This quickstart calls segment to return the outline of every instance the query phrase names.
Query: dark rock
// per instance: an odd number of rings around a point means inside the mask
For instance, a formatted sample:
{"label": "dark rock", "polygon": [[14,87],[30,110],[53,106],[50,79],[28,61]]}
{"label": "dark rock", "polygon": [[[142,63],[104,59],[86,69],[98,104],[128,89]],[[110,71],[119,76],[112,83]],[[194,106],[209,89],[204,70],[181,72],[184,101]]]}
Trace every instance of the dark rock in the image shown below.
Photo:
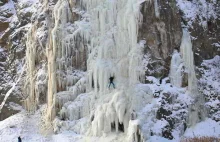
{"label": "dark rock", "polygon": [[150,72],[146,72],[146,75],[152,75],[158,78],[163,78],[169,74],[170,62],[171,57],[170,56],[172,53],[174,48],[179,48],[182,34],[181,21],[180,15],[176,6],[176,2],[174,1],[170,2],[164,1],[159,1],[160,13],[160,17],[156,17],[155,15],[155,11],[154,2],[144,2],[142,5],[141,11],[143,15],[143,23],[140,27],[139,32],[139,39],[143,39],[146,40],[146,44],[147,44],[144,51],[145,54],[148,53],[151,55],[151,59],[153,60],[148,66]]}
{"label": "dark rock", "polygon": [[200,66],[203,60],[210,59],[217,55],[220,55],[220,47],[218,47],[214,44],[217,43],[218,43],[220,38],[220,29],[219,24],[220,26],[220,19],[213,20],[209,19],[211,20],[207,21],[207,28],[202,27],[204,26],[199,25],[199,21],[195,21],[193,24],[193,28],[190,28],[190,30],[192,37],[196,37],[192,40],[194,55],[195,61],[195,65],[198,66]]}
{"label": "dark rock", "polygon": [[168,126],[166,126],[162,131],[162,136],[165,138],[172,140],[173,138],[172,133],[172,129]]}
{"label": "dark rock", "polygon": [[158,109],[156,116],[156,118],[160,120],[161,119],[166,117],[164,116],[168,116],[172,114],[172,111],[164,109],[163,107],[160,107],[160,109]]}
{"label": "dark rock", "polygon": [[182,83],[182,87],[187,87],[188,85],[188,73],[184,72],[183,74]]}
{"label": "dark rock", "polygon": [[8,0],[1,0],[0,2],[0,6],[2,6],[7,3],[8,3]]}

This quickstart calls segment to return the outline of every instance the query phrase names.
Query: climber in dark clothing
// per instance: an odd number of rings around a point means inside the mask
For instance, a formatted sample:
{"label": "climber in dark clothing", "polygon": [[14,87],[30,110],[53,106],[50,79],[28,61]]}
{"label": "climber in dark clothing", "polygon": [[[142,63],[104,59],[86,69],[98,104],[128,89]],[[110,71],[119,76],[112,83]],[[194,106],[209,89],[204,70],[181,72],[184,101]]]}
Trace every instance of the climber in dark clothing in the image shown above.
{"label": "climber in dark clothing", "polygon": [[115,77],[110,77],[109,80],[110,82],[109,87],[110,89],[111,83],[114,89],[115,87],[115,86],[113,82],[114,78]]}
{"label": "climber in dark clothing", "polygon": [[20,135],[18,138],[18,142],[22,142]]}

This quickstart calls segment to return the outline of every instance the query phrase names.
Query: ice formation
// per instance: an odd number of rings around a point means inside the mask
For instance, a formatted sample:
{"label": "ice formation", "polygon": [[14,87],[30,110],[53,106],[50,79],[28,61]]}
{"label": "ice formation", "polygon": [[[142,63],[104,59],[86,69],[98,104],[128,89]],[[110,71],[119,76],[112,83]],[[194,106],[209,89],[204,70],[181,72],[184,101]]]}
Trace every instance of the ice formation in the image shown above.
{"label": "ice formation", "polygon": [[158,0],[154,0],[155,14],[155,15],[158,19],[160,17],[160,13],[158,4]]}
{"label": "ice formation", "polygon": [[81,78],[76,84],[68,89],[68,91],[62,91],[57,93],[56,96],[56,107],[57,109],[61,109],[64,104],[69,101],[74,101],[77,97],[79,94],[87,92],[86,91],[86,80],[85,78]]}
{"label": "ice formation", "polygon": [[174,50],[174,52],[172,56],[170,69],[170,73],[169,77],[170,75],[171,84],[177,87],[181,87],[182,85],[182,77],[183,73],[182,72],[183,66],[183,62],[181,57],[177,50]]}
{"label": "ice formation", "polygon": [[[47,74],[48,78],[47,95],[47,122],[54,124],[56,133],[63,123],[54,117],[58,115],[61,120],[76,121],[90,116],[91,120],[87,134],[97,136],[112,132],[117,132],[121,131],[128,135],[128,141],[142,141],[150,136],[150,130],[144,130],[148,134],[143,135],[141,125],[143,124],[152,127],[156,113],[156,109],[144,111],[143,117],[137,119],[136,113],[141,112],[146,105],[152,103],[152,107],[157,105],[153,101],[153,92],[150,87],[143,85],[139,85],[140,79],[144,73],[141,64],[143,56],[142,49],[144,42],[138,42],[138,34],[139,26],[142,21],[142,15],[140,12],[140,5],[146,0],[82,0],[78,4],[75,0],[70,3],[66,0],[58,0],[54,8],[53,16],[55,23],[54,28],[51,25],[49,41],[46,51],[47,59]],[[172,57],[170,71],[171,84],[177,87],[182,87],[182,72],[183,66],[187,69],[188,77],[188,85],[189,94],[194,98],[198,98],[197,81],[195,74],[192,46],[189,33],[183,29],[183,35],[180,54],[175,50]],[[28,110],[34,111],[39,103],[39,93],[45,90],[39,87],[39,84],[34,81],[36,77],[40,79],[40,74],[35,76],[36,69],[35,65],[36,45],[34,41],[38,41],[33,34],[35,28],[34,25],[28,34],[27,51],[26,55],[27,57],[28,70],[27,79],[29,84],[27,88],[27,92],[29,96],[26,103]],[[189,125],[194,125],[198,120],[198,112],[193,110],[198,108],[202,103],[200,100],[190,111]],[[158,24],[158,28],[161,35],[161,40],[167,42],[166,33],[162,25]],[[115,80],[116,89],[108,88],[110,76],[114,76]],[[160,14],[157,0],[154,1],[156,18],[159,18]],[[73,4],[80,7],[83,12],[70,8]],[[81,19],[78,22],[73,11],[79,14]],[[152,121],[150,124],[146,121]]]}
{"label": "ice formation", "polygon": [[[54,120],[55,114],[55,105],[57,101],[59,107],[66,102],[74,99],[79,94],[85,92],[85,89],[79,88],[72,90],[74,92],[65,92],[59,93],[62,94],[66,94],[60,98],[61,95],[55,93],[62,91],[68,90],[68,87],[75,85],[80,78],[79,73],[77,70],[78,69],[86,70],[86,63],[84,62],[87,56],[86,53],[86,48],[83,43],[88,37],[84,32],[81,27],[84,24],[75,22],[73,25],[72,23],[74,19],[74,15],[71,10],[70,5],[75,3],[70,3],[65,0],[59,0],[56,4],[54,8],[54,13],[55,25],[51,32],[50,42],[47,51],[48,61],[48,116],[50,121]],[[56,99],[56,95],[59,97]]]}
{"label": "ice formation", "polygon": [[26,51],[27,69],[27,80],[25,85],[26,91],[25,89],[26,94],[29,94],[24,103],[25,103],[25,106],[28,111],[35,111],[38,103],[38,100],[39,96],[34,96],[36,95],[35,90],[35,65],[36,47],[36,41],[37,41],[34,33],[36,32],[36,27],[35,25],[28,31],[27,38],[27,44],[26,42],[27,47]]}
{"label": "ice formation", "polygon": [[190,96],[194,99],[194,103],[193,101],[192,104],[189,109],[189,113],[188,124],[189,126],[193,126],[198,122],[206,117],[206,110],[204,107],[204,99],[202,95],[198,93],[197,80],[195,72],[194,59],[194,57],[192,49],[192,45],[189,32],[188,33],[187,29],[183,29],[183,33],[182,42],[180,48],[181,53],[184,63],[184,65],[188,74],[188,89]]}
{"label": "ice formation", "polygon": [[192,45],[189,32],[188,33],[187,29],[183,29],[183,33],[182,42],[180,47],[180,51],[184,62],[184,66],[186,67],[186,71],[188,74],[188,89],[190,93],[190,94],[192,97],[196,97],[198,95],[197,80],[195,72],[194,59],[194,57],[192,49]]}
{"label": "ice formation", "polygon": [[87,8],[88,12],[92,18],[91,17],[92,29],[92,36],[91,43],[89,46],[89,50],[91,50],[88,61],[89,81],[90,86],[92,87],[92,80],[94,80],[94,87],[96,91],[103,92],[104,94],[107,90],[108,80],[110,76],[115,76],[116,80],[116,86],[120,86],[125,81],[129,84],[135,83],[138,81],[139,77],[137,66],[139,64],[141,57],[141,52],[139,48],[137,43],[138,25],[141,20],[141,15],[139,9],[140,3],[131,0],[127,1],[123,0],[117,1],[109,1],[83,1]]}
{"label": "ice formation", "polygon": [[[126,132],[128,127],[131,115],[133,94],[131,94],[132,90],[125,89],[131,87],[135,88],[134,85],[138,83],[142,71],[140,67],[142,56],[142,50],[137,40],[138,38],[138,27],[142,20],[142,16],[140,12],[140,4],[145,1],[127,0],[112,1],[106,0],[83,0],[82,3],[90,16],[91,28],[92,34],[90,39],[91,43],[87,46],[90,53],[87,61],[88,77],[88,87],[87,91],[94,89],[95,90],[94,94],[100,100],[105,97],[104,102],[100,103],[94,113],[94,120],[92,121],[91,134],[99,136],[104,133],[108,133],[112,131],[118,131],[120,130]],[[109,77],[113,76],[116,77],[114,81],[117,89],[113,91],[108,89]]]}

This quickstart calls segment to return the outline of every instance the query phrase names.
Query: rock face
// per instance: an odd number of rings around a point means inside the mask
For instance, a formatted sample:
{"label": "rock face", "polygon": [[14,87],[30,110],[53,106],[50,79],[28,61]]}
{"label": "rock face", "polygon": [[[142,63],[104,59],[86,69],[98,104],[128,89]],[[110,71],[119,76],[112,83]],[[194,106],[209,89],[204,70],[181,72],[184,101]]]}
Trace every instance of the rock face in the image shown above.
{"label": "rock face", "polygon": [[220,19],[219,18],[215,20],[209,19],[207,22],[207,26],[205,27],[199,26],[195,24],[194,23],[193,28],[190,29],[192,37],[194,37],[193,40],[193,46],[195,61],[195,65],[200,66],[203,61],[203,60],[210,59],[217,55],[220,55],[220,46],[219,42],[220,34],[220,26],[219,28],[220,23]]}
{"label": "rock face", "polygon": [[192,38],[193,48],[195,60],[195,64],[196,66],[200,66],[203,60],[210,59],[211,59],[215,56],[220,54],[220,50],[219,39],[220,33],[219,35],[220,29],[219,25],[220,23],[220,17],[219,19],[220,9],[219,11],[220,2],[218,1],[212,1],[206,0],[200,3],[200,2],[194,0],[191,2],[186,2],[186,4],[190,4],[190,8],[194,9],[191,13],[194,11],[194,14],[190,14],[190,11],[184,10],[184,6],[183,8],[179,3],[183,1],[182,0],[178,0],[178,4],[182,18],[182,21],[183,25],[188,27],[190,28],[188,28],[191,33]]}
{"label": "rock face", "polygon": [[143,15],[143,23],[140,27],[139,31],[140,33],[138,38],[146,40],[145,54],[150,54],[150,58],[152,59],[151,64],[150,62],[148,66],[149,72],[148,70],[147,75],[152,75],[157,77],[158,78],[163,78],[169,74],[169,65],[171,57],[171,53],[172,54],[174,49],[179,49],[181,41],[182,34],[181,21],[181,17],[178,10],[176,6],[176,2],[174,1],[169,2],[160,0],[154,0],[156,1],[148,2],[148,1],[143,3],[141,11]]}
{"label": "rock face", "polygon": [[[1,77],[0,82],[0,91],[1,97],[0,101],[2,102],[6,93],[10,88],[13,82],[14,83],[15,82],[19,74],[20,69],[22,61],[25,56],[25,46],[26,34],[28,27],[27,25],[30,24],[31,15],[26,14],[27,9],[30,9],[31,3],[30,4],[25,6],[24,2],[18,1],[11,1],[3,0],[0,4],[0,60],[0,65],[1,69],[0,70]],[[1,114],[0,112],[0,116],[1,120],[6,118],[13,114],[19,112],[18,110],[14,110],[12,105],[9,104],[21,105],[21,102],[23,93],[21,93],[22,89],[22,87],[21,89],[22,83],[21,83],[16,87],[16,91],[13,91],[11,96],[8,99],[5,108],[4,106]],[[20,19],[17,18],[19,17]],[[25,21],[27,22],[22,22]]]}
{"label": "rock face", "polygon": [[10,20],[9,22],[10,17],[14,14],[6,7],[6,6],[8,2],[7,0],[3,0],[2,2],[1,0],[0,7],[0,45],[1,47],[5,47],[6,45],[7,39],[9,35],[9,33],[10,32],[6,31],[9,27]]}

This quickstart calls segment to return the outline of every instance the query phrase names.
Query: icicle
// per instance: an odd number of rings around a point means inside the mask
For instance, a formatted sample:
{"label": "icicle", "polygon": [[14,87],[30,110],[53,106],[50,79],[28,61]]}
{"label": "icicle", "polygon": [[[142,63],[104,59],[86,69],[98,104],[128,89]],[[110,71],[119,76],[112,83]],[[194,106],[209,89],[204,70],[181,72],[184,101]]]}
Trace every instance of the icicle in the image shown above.
{"label": "icicle", "polygon": [[154,0],[154,4],[155,14],[156,18],[160,18],[160,13],[158,5],[158,0]]}

